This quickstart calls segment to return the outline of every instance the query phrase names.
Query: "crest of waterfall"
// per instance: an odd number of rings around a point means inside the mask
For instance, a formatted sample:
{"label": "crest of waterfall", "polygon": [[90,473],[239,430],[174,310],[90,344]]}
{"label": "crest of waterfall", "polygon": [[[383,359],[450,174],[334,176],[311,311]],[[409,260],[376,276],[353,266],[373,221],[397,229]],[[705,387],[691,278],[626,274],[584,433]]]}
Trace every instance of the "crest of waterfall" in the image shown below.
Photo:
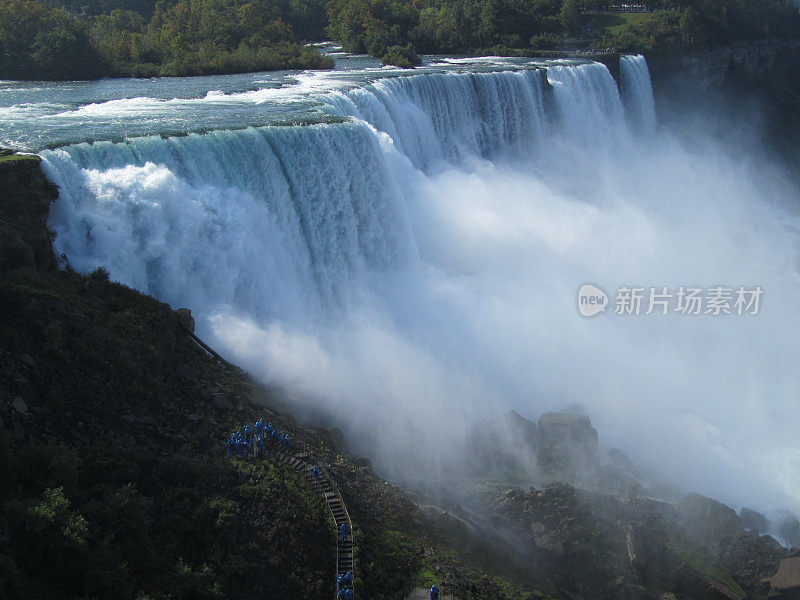
{"label": "crest of waterfall", "polygon": [[649,73],[645,58],[641,55],[623,55],[620,59],[620,74],[623,100],[630,123],[637,132],[649,132],[654,130],[656,125],[655,105],[652,87]]}
{"label": "crest of waterfall", "polygon": [[397,266],[409,251],[409,236],[398,193],[384,162],[377,139],[367,125],[355,122],[297,127],[263,127],[164,138],[153,136],[118,143],[100,142],[79,144],[42,152],[46,172],[61,189],[49,219],[57,235],[54,247],[58,255],[64,254],[75,269],[85,272],[103,264],[120,281],[172,303],[192,305],[201,313],[215,306],[229,305],[258,319],[295,314],[316,315],[324,304],[346,297],[349,283],[366,269],[387,269]]}

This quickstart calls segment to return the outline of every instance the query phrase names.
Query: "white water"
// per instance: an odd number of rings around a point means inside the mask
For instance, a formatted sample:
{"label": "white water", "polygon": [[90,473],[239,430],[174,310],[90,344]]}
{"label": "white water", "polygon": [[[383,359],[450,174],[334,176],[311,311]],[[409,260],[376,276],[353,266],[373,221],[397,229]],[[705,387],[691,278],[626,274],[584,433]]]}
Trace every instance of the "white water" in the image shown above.
{"label": "white water", "polygon": [[[320,96],[331,112],[356,118],[350,123],[292,127],[271,127],[70,146],[42,153],[48,174],[62,189],[51,215],[56,247],[80,272],[106,265],[112,277],[196,313],[200,336],[257,375],[288,387],[309,410],[331,414],[346,431],[356,452],[368,453],[385,474],[407,481],[436,478],[460,450],[463,433],[476,421],[510,408],[530,417],[577,402],[586,406],[603,439],[686,488],[763,508],[800,503],[799,381],[797,215],[789,204],[798,192],[756,149],[725,148],[702,134],[684,141],[656,129],[650,85],[643,59],[633,58],[622,63],[623,97],[605,67],[597,64],[548,67],[551,95],[535,69],[497,73],[446,73],[387,79]],[[761,285],[765,292],[758,316],[578,316],[575,292],[588,281],[613,293],[618,286]]]}
{"label": "white water", "polygon": [[653,93],[646,61],[642,55],[635,56],[621,56],[620,61],[620,71],[621,85],[624,92],[626,108],[633,126],[643,131],[650,132],[655,128],[656,124]]}

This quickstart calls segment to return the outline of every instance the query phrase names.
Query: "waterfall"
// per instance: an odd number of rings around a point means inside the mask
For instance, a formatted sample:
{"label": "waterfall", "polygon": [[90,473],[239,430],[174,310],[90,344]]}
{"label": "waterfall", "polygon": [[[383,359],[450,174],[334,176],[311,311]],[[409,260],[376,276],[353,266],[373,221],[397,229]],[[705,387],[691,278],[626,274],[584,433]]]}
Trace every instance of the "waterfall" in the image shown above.
{"label": "waterfall", "polygon": [[425,168],[442,161],[458,161],[473,157],[488,159],[516,155],[542,139],[546,127],[543,74],[539,68],[510,72],[429,74],[406,77],[385,78],[367,86],[350,91],[333,93],[327,99],[334,113],[362,119],[391,137],[398,148],[419,168]]}
{"label": "waterfall", "polygon": [[378,132],[390,136],[393,147],[423,171],[476,159],[506,159],[529,155],[559,128],[577,144],[616,137],[623,128],[622,105],[611,75],[604,66],[596,63],[573,66],[553,66],[549,71],[556,109],[549,115],[542,69],[479,73],[444,73],[384,78],[358,89],[324,94],[320,99],[331,113],[354,118],[351,122],[302,126],[272,126],[167,137],[151,136],[115,142],[82,143],[42,152],[46,172],[62,189],[49,219],[57,235],[53,248],[82,273],[104,264],[115,278],[172,303],[193,305],[198,311],[225,303],[261,319],[290,313],[317,314],[321,306],[338,303],[352,288],[349,283],[371,269],[394,269],[416,251],[407,223],[406,209]]}
{"label": "waterfall", "polygon": [[348,293],[348,283],[365,270],[394,268],[409,255],[409,238],[396,187],[388,173],[377,139],[365,124],[356,122],[310,126],[252,128],[164,138],[156,137],[137,138],[120,143],[100,142],[73,145],[41,153],[46,174],[60,186],[60,195],[51,212],[50,223],[56,233],[55,252],[66,255],[72,267],[84,273],[102,264],[119,280],[169,302],[194,306],[199,313],[224,303],[260,319],[288,313],[317,314],[319,307]]}
{"label": "waterfall", "polygon": [[[199,334],[225,356],[264,380],[297,392],[294,413],[323,413],[345,428],[353,452],[369,454],[380,473],[403,480],[436,481],[443,465],[459,463],[464,436],[476,422],[512,408],[528,417],[576,403],[585,405],[602,438],[691,489],[759,507],[777,497],[797,501],[797,455],[798,329],[797,216],[784,209],[798,196],[793,183],[759,154],[757,138],[731,149],[701,130],[688,140],[655,126],[652,91],[644,58],[622,56],[620,89],[605,66],[591,62],[462,69],[399,76],[371,71],[324,88],[316,78],[302,102],[304,116],[324,110],[326,123],[230,129],[178,136],[161,135],[70,145],[41,152],[44,170],[61,189],[50,215],[56,253],[82,274],[105,265],[112,278],[194,312]],[[753,318],[664,315],[580,317],[574,303],[578,287],[591,281],[612,295],[619,286],[763,286],[766,308]],[[214,98],[230,112],[271,110],[244,94]],[[284,100],[272,98],[280,115],[298,101],[288,85]]]}
{"label": "waterfall", "polygon": [[628,55],[620,57],[620,73],[623,99],[632,125],[635,129],[641,132],[650,132],[656,127],[655,104],[650,77],[645,58],[641,55],[632,56]]}

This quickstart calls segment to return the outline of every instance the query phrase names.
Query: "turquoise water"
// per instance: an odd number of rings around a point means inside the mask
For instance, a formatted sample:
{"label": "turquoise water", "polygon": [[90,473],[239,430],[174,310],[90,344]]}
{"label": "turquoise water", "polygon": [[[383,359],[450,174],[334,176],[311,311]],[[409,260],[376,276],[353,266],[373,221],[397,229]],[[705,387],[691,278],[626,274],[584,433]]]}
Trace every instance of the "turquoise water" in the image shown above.
{"label": "turquoise water", "polygon": [[[22,82],[0,81],[0,145],[29,152],[83,141],[112,140],[155,134],[176,134],[282,123],[320,121],[330,118],[325,107],[316,97],[334,90],[347,90],[387,77],[395,77],[409,72],[394,68],[384,68],[374,58],[334,52],[336,67],[334,71],[277,72],[179,78],[119,79],[73,82]],[[543,63],[532,59],[490,59],[458,60],[430,57],[413,73],[498,71],[513,68],[529,68]]]}

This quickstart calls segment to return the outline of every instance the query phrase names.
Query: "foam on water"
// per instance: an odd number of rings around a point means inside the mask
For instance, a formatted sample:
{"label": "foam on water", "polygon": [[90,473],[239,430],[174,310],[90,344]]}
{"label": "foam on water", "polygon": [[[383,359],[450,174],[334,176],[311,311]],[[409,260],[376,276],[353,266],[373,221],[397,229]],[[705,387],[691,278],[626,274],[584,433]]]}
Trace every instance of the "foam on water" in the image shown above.
{"label": "foam on water", "polygon": [[[405,481],[433,479],[460,454],[464,435],[474,422],[510,408],[530,417],[577,402],[584,404],[604,439],[685,486],[733,502],[770,506],[800,502],[797,465],[797,449],[798,329],[797,214],[785,206],[798,190],[754,150],[746,156],[700,135],[689,143],[657,128],[645,60],[631,56],[621,64],[622,95],[606,67],[595,63],[548,66],[549,90],[539,70],[528,68],[502,72],[431,73],[320,87],[318,101],[349,122],[325,125],[250,128],[184,136],[72,145],[42,152],[44,168],[62,190],[49,219],[58,235],[53,246],[81,273],[105,265],[112,277],[195,313],[200,335],[262,379],[286,385],[309,412],[328,415],[345,428],[355,452],[370,454],[380,472]],[[751,317],[614,316],[581,319],[574,304],[577,288],[590,281],[613,293],[618,286],[761,285],[765,291],[762,314]],[[273,104],[285,91],[241,92]]]}

